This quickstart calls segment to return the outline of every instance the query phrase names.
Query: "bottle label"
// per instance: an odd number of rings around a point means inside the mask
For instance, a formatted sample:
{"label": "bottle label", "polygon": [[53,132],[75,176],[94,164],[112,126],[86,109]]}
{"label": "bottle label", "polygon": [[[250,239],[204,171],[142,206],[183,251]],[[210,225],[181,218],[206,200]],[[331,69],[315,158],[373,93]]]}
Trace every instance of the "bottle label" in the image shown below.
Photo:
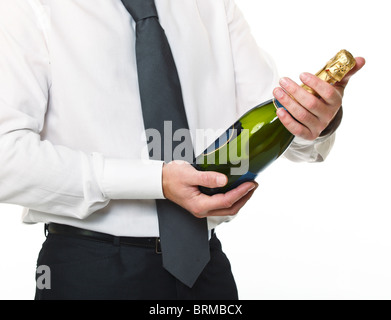
{"label": "bottle label", "polygon": [[236,123],[223,134],[212,144],[203,152],[203,156],[208,156],[216,152],[221,149],[225,146],[231,141],[238,137],[241,133],[243,129],[242,125],[240,121],[237,121]]}
{"label": "bottle label", "polygon": [[276,99],[273,100],[274,106],[277,108],[275,109],[282,108],[286,110],[288,110]]}

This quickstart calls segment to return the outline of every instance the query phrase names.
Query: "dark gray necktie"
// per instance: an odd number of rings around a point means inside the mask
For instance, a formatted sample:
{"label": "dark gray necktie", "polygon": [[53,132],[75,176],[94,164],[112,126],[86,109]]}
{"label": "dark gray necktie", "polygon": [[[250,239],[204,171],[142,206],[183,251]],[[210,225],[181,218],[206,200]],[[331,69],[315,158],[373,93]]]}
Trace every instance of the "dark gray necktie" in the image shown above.
{"label": "dark gray necktie", "polygon": [[[168,161],[175,160],[193,161],[193,152],[178,74],[167,38],[159,22],[154,0],[122,0],[123,4],[136,22],[136,52],[139,87],[145,128],[148,137],[149,130],[159,132],[161,137],[160,148],[156,148],[156,143],[149,143],[151,159]],[[198,219],[179,206],[168,200],[156,200],[157,207],[164,268],[187,286],[191,288],[210,259],[207,226],[206,219]],[[179,133],[180,139],[173,141],[172,134]]]}

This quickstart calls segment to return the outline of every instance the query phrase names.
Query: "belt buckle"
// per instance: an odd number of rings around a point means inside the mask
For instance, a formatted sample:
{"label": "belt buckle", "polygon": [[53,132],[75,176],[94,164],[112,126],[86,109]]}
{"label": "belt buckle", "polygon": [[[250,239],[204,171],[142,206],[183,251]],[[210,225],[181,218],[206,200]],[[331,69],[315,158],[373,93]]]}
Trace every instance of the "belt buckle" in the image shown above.
{"label": "belt buckle", "polygon": [[155,253],[158,254],[162,254],[161,247],[161,243],[160,238],[156,238],[155,243]]}

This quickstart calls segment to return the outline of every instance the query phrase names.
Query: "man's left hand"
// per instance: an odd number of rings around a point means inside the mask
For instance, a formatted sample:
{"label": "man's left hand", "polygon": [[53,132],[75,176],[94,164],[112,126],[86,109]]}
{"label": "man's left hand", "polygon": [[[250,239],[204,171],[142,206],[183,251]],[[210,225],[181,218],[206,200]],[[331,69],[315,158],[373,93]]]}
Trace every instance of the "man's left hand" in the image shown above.
{"label": "man's left hand", "polygon": [[281,108],[278,109],[277,114],[280,120],[289,131],[296,136],[312,141],[319,137],[322,132],[326,129],[333,120],[341,107],[345,88],[348,83],[350,78],[362,68],[365,64],[365,59],[360,57],[356,59],[356,65],[346,76],[342,81],[332,85],[320,79],[314,75],[307,73],[301,74],[300,78],[303,83],[317,92],[320,97],[318,98],[308,92],[289,78],[281,78],[280,83],[281,87],[276,88],[273,93],[275,97],[289,112]]}

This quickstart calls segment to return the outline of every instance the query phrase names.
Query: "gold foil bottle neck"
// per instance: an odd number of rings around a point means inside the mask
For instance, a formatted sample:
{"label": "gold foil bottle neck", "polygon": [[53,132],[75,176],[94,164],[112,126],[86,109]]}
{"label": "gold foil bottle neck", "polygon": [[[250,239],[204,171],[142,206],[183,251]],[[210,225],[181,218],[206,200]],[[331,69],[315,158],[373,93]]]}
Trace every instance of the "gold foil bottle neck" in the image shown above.
{"label": "gold foil bottle neck", "polygon": [[[346,50],[342,50],[326,64],[326,66],[317,73],[316,72],[316,76],[325,81],[331,84],[336,84],[334,83],[339,82],[356,66],[356,61],[351,53]],[[302,85],[302,87],[311,93],[317,96],[317,93],[306,85]]]}
{"label": "gold foil bottle neck", "polygon": [[351,69],[353,69],[356,64],[356,60],[354,58],[351,53],[345,50],[341,50],[334,58],[330,60],[322,71],[325,70],[329,75],[331,77],[337,81],[338,82],[342,80]]}

